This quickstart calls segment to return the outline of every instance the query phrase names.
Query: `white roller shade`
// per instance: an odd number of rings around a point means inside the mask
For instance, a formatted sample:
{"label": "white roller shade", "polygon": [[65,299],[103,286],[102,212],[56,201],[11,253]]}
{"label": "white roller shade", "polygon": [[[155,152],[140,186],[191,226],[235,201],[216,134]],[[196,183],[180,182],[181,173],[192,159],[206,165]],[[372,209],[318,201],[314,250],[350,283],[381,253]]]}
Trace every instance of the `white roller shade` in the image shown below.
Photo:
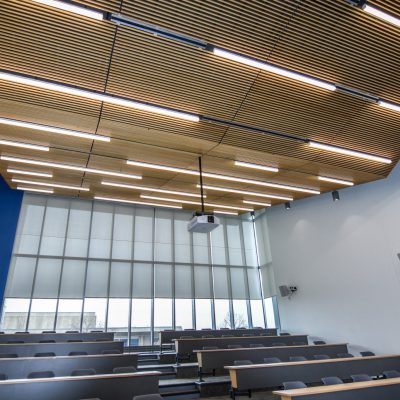
{"label": "white roller shade", "polygon": [[267,298],[274,296],[276,296],[276,288],[274,275],[274,271],[272,266],[272,262],[262,266],[261,268],[262,276],[262,280],[264,293],[264,297]]}
{"label": "white roller shade", "polygon": [[135,220],[134,245],[134,259],[138,260],[153,261],[153,247],[154,249],[153,240],[153,225],[154,211],[151,209],[136,207]]}
{"label": "white roller shade", "polygon": [[83,298],[84,287],[84,283],[86,268],[86,261],[80,260],[65,260],[63,266],[61,281],[60,298],[69,299],[78,299]]}
{"label": "white roller shade", "polygon": [[23,298],[30,298],[32,290],[33,279],[35,270],[36,262],[36,258],[19,257],[15,257],[12,262],[8,278],[6,292],[6,297]]}
{"label": "white roller shade", "polygon": [[175,297],[183,299],[189,299],[193,298],[192,281],[192,267],[189,265],[175,265]]}
{"label": "white roller shade", "polygon": [[257,300],[262,298],[261,293],[260,282],[259,273],[257,268],[247,268],[248,281],[249,287],[249,298],[252,300]]}
{"label": "white roller shade", "polygon": [[224,267],[215,267],[213,268],[214,278],[214,297],[217,299],[229,299],[229,293],[228,268]]}
{"label": "white roller shade", "polygon": [[111,263],[110,288],[110,297],[119,298],[129,298],[131,291],[131,263],[115,262]]}
{"label": "white roller shade", "polygon": [[108,289],[109,267],[109,262],[97,261],[89,261],[88,264],[87,277],[86,286],[85,297],[108,297]]}
{"label": "white roller shade", "polygon": [[195,266],[194,269],[195,294],[195,298],[200,299],[207,299],[212,298],[211,281],[211,268],[204,266]]}
{"label": "white roller shade", "polygon": [[246,285],[247,285],[245,272],[243,268],[235,267],[231,268],[230,269],[231,278],[232,294],[232,298],[235,299],[247,299],[247,294]]}
{"label": "white roller shade", "polygon": [[255,222],[255,226],[257,237],[257,245],[259,253],[260,263],[261,266],[267,264],[271,261],[271,255],[269,239],[268,234],[268,229],[266,216],[265,212],[256,218]]}
{"label": "white roller shade", "polygon": [[224,218],[219,217],[221,224],[215,229],[211,233],[211,241],[212,261],[214,265],[227,265],[226,254],[226,240],[224,232],[225,232],[224,226],[225,222]]}
{"label": "white roller shade", "polygon": [[169,211],[156,209],[155,212],[155,261],[159,261],[168,262],[172,261],[172,229],[173,215],[172,211]]}
{"label": "white roller shade", "polygon": [[242,250],[241,238],[240,225],[241,221],[238,219],[227,218],[226,220],[228,249],[230,265],[244,265]]}
{"label": "white roller shade", "polygon": [[155,293],[154,297],[161,298],[173,298],[173,269],[171,265],[157,264],[155,266]]}
{"label": "white roller shade", "polygon": [[94,205],[92,219],[91,234],[89,256],[95,258],[110,258],[112,226],[114,206],[110,204],[96,202]]}
{"label": "white roller shade", "polygon": [[193,233],[193,253],[194,263],[205,264],[209,264],[210,262],[209,256],[208,235],[207,233],[195,233],[197,232]]}
{"label": "white roller shade", "polygon": [[258,266],[257,254],[256,251],[254,231],[253,226],[253,222],[250,220],[242,220],[242,226],[244,243],[245,251],[245,264],[248,266]]}
{"label": "white roller shade", "polygon": [[153,264],[147,264],[135,263],[133,267],[132,298],[152,298],[153,278]]}
{"label": "white roller shade", "polygon": [[134,212],[134,208],[125,206],[115,206],[114,224],[113,231],[112,256],[113,259],[119,259],[130,260],[132,257],[133,246]]}
{"label": "white roller shade", "polygon": [[61,267],[62,261],[61,259],[39,259],[37,269],[34,290],[33,294],[33,298],[57,298],[60,280]]}
{"label": "white roller shade", "polygon": [[191,249],[190,232],[188,232],[187,227],[188,222],[191,216],[191,213],[183,212],[175,212],[174,217],[174,234],[175,256],[175,262],[191,262]]}

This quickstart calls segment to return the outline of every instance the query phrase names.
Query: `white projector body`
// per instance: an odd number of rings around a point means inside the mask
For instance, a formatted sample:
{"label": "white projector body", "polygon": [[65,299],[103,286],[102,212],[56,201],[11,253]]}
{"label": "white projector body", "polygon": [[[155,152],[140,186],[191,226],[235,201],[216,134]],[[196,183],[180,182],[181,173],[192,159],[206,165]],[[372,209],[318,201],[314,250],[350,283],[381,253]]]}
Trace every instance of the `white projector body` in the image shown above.
{"label": "white projector body", "polygon": [[202,215],[196,215],[189,221],[188,226],[188,231],[191,232],[198,232],[207,233],[218,227],[220,223],[218,218],[211,214],[206,214]]}

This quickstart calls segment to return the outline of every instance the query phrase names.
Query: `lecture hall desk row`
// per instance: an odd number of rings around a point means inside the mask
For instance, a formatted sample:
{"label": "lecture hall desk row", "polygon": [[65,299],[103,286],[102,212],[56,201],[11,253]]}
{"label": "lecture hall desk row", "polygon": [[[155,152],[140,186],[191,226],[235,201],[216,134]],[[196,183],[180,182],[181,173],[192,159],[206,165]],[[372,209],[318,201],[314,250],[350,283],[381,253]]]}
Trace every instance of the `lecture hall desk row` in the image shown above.
{"label": "lecture hall desk row", "polygon": [[347,383],[338,385],[313,387],[309,388],[281,391],[273,391],[275,395],[280,396],[281,400],[400,400],[400,378],[390,379],[378,380],[365,382]]}
{"label": "lecture hall desk row", "polygon": [[57,356],[67,356],[72,352],[80,352],[85,351],[90,355],[101,354],[105,351],[117,351],[123,354],[124,346],[123,342],[109,341],[110,342],[100,341],[95,342],[71,342],[49,343],[31,343],[9,344],[0,344],[0,357],[8,356],[9,359],[11,354],[17,355],[17,357],[33,357],[39,353],[46,353],[50,352],[55,354]]}
{"label": "lecture hall desk row", "polygon": [[269,347],[278,342],[288,346],[292,346],[299,342],[308,343],[308,339],[307,335],[292,335],[288,336],[259,336],[241,337],[207,338],[194,338],[174,339],[177,358],[177,362],[186,357],[192,357],[195,350],[201,350],[205,347],[212,346],[216,346],[219,348],[226,348],[230,345],[240,345],[245,348],[250,346],[250,344],[262,344],[266,347]]}
{"label": "lecture hall desk row", "polygon": [[285,362],[289,361],[289,356],[304,356],[307,358],[312,359],[314,355],[320,354],[324,354],[334,358],[340,353],[348,353],[347,344],[325,344],[323,345],[286,346],[276,347],[244,348],[238,349],[223,349],[201,350],[194,350],[197,355],[200,379],[203,372],[207,372],[211,370],[218,370],[222,369],[226,366],[234,365],[234,361],[239,360],[249,360],[256,364],[264,364],[264,358],[272,357],[276,357]]}
{"label": "lecture hall desk row", "polygon": [[321,377],[336,376],[344,380],[349,379],[352,374],[367,374],[371,376],[377,376],[381,375],[383,371],[392,370],[400,370],[400,355],[390,355],[388,356],[376,356],[332,359],[270,364],[262,364],[243,366],[230,366],[224,367],[229,371],[233,393],[258,389],[272,388],[281,386],[283,382],[290,381],[301,381],[307,384],[321,383]]}
{"label": "lecture hall desk row", "polygon": [[80,341],[86,342],[103,341],[114,341],[114,333],[110,332],[94,332],[80,333],[76,332],[66,333],[44,333],[24,333],[4,334],[0,334],[0,343],[18,342],[31,343],[38,343],[41,341],[52,341],[57,342]]}
{"label": "lecture hall desk row", "polygon": [[102,400],[132,400],[134,396],[159,392],[159,377],[161,373],[156,371],[151,371],[147,372],[141,372],[124,374],[100,375],[73,377],[62,377],[39,379],[8,380],[0,382],[0,399],[9,400],[74,400],[98,398]]}
{"label": "lecture hall desk row", "polygon": [[131,353],[129,354],[92,355],[66,356],[52,357],[4,358],[0,360],[0,374],[5,374],[8,379],[26,379],[31,372],[42,371],[53,371],[56,377],[70,376],[72,371],[80,369],[94,369],[97,374],[112,374],[115,367],[133,367],[137,368],[138,362],[138,353]]}

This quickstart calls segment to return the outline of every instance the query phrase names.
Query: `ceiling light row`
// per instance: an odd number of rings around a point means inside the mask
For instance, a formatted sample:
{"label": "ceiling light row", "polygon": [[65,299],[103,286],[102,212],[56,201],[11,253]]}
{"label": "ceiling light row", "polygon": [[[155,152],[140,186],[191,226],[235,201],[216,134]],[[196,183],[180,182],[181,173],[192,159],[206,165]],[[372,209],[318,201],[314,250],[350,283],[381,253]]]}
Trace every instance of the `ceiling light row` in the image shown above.
{"label": "ceiling light row", "polygon": [[84,191],[88,191],[91,189],[77,186],[68,185],[53,183],[40,182],[27,180],[16,178],[11,178],[12,182],[17,183],[27,184],[37,186],[42,186],[56,188],[60,188],[74,190]]}

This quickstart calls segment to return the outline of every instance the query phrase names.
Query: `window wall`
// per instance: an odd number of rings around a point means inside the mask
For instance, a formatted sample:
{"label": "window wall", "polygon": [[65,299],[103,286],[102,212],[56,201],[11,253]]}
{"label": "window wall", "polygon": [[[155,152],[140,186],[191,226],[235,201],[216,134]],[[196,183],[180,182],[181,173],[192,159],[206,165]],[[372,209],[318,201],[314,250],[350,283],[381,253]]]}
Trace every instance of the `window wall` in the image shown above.
{"label": "window wall", "polygon": [[254,222],[250,216],[232,217],[220,217],[221,225],[209,234],[187,232],[187,223],[191,216],[190,212],[120,205],[113,203],[25,194],[10,268],[2,317],[2,330],[9,332],[27,330],[34,332],[45,330],[105,330],[115,332],[116,339],[131,345],[150,345],[159,343],[159,331],[166,329],[177,329],[266,326],[266,306],[263,299]]}

